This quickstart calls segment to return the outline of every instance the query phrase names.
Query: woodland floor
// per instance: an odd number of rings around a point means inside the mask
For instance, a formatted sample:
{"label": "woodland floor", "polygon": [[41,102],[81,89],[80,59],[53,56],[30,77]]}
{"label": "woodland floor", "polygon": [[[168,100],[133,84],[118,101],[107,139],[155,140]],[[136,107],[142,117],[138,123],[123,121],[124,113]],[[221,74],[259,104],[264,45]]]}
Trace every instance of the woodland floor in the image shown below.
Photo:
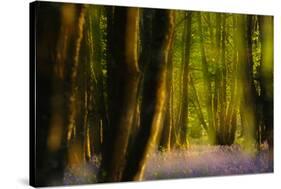
{"label": "woodland floor", "polygon": [[[253,154],[246,153],[238,146],[233,145],[229,147],[225,146],[195,146],[191,147],[187,150],[176,150],[169,152],[157,152],[151,155],[147,163],[147,167],[145,171],[144,180],[168,179],[177,178],[204,177],[205,176],[218,176],[242,174],[266,173],[273,172],[273,160],[270,155],[268,150],[264,149],[257,153]],[[84,184],[96,182],[96,176],[100,162],[97,158],[93,158],[90,162],[74,170],[69,169],[65,171],[64,184]]]}

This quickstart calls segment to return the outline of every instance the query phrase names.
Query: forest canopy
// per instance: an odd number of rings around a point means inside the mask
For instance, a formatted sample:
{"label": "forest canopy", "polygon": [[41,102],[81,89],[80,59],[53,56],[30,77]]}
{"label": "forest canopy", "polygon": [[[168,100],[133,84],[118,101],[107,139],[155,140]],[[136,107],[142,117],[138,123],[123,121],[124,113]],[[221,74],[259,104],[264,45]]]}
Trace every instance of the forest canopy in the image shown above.
{"label": "forest canopy", "polygon": [[[73,183],[115,182],[122,181],[145,180],[149,159],[158,153],[165,154],[186,153],[202,146],[207,150],[220,148],[232,150],[234,148],[244,153],[258,155],[265,151],[268,158],[265,171],[269,172],[273,171],[273,16],[268,16],[161,9],[42,2],[37,2],[31,5],[31,11],[34,11],[33,28],[35,34],[34,47],[36,70],[36,83],[35,88],[36,96],[35,167],[35,175],[34,185],[40,186],[60,184],[68,184],[67,174],[77,177],[83,175],[83,179]],[[86,169],[82,166],[91,164],[91,169]],[[236,173],[253,173],[244,171]]]}

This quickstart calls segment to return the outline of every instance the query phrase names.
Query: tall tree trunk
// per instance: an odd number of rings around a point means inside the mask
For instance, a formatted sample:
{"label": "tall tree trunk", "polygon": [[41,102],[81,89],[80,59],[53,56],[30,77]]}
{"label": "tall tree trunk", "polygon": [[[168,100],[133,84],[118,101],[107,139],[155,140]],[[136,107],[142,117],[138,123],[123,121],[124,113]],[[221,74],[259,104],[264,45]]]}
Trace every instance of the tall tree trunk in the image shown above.
{"label": "tall tree trunk", "polygon": [[241,115],[244,123],[244,136],[246,139],[246,147],[250,149],[250,147],[255,141],[255,137],[256,117],[256,97],[253,80],[253,75],[252,71],[253,63],[252,59],[251,34],[251,16],[247,16],[239,15],[238,18],[238,38],[239,36],[238,43],[238,53],[239,67],[238,72],[240,76],[239,84],[241,88],[241,100],[240,105]]}
{"label": "tall tree trunk", "polygon": [[[172,106],[173,91],[171,90],[167,90],[167,103],[165,115],[163,128],[161,136],[159,146],[161,151],[163,149],[167,151],[170,151],[171,145],[171,136],[173,127]],[[169,52],[168,59],[168,68],[167,73],[168,71],[167,82],[167,86],[172,86],[173,80],[173,43]],[[171,40],[174,40],[174,36],[172,37],[173,39]]]}
{"label": "tall tree trunk", "polygon": [[115,66],[112,71],[113,77],[112,81],[115,87],[110,97],[111,111],[109,126],[111,131],[110,138],[107,138],[106,151],[107,151],[106,156],[102,161],[103,174],[105,175],[104,181],[120,181],[122,177],[123,172],[126,161],[126,155],[130,133],[134,118],[134,114],[137,103],[138,89],[140,76],[139,72],[137,48],[138,40],[139,12],[139,8],[129,8],[119,7],[114,9],[114,18],[113,27],[115,30],[112,37],[111,45],[113,45],[112,51],[113,60],[116,62],[109,62],[116,65],[108,65],[111,66]]}
{"label": "tall tree trunk", "polygon": [[197,18],[198,18],[199,38],[200,44],[200,48],[202,63],[202,68],[204,83],[204,92],[206,95],[206,101],[208,120],[208,135],[210,143],[214,144],[216,143],[215,130],[214,125],[214,121],[212,99],[212,94],[211,81],[210,74],[208,70],[208,65],[205,50],[204,44],[202,24],[201,15],[202,14],[198,13]]}
{"label": "tall tree trunk", "polygon": [[[31,179],[32,184],[36,186],[61,185],[63,184],[63,174],[65,166],[66,151],[65,144],[66,140],[65,117],[65,106],[64,99],[62,95],[65,87],[63,82],[67,73],[66,64],[65,60],[68,48],[68,41],[66,37],[60,38],[66,34],[70,37],[72,33],[69,28],[63,21],[63,7],[55,8],[49,6],[43,2],[37,2],[30,5],[31,21],[30,29],[31,33],[31,38],[35,37],[34,43],[30,47],[30,53],[34,53],[32,57],[35,57],[34,65],[31,61],[30,69],[34,69],[34,73],[41,73],[35,75],[36,82],[33,84],[35,91],[31,91],[31,95],[35,94],[33,100],[31,97],[30,101],[35,103],[34,110],[36,119],[31,121],[37,129],[35,129],[32,137],[36,137],[31,145],[36,144],[35,149],[35,159],[31,155],[30,160],[35,160],[30,164],[35,170],[33,180]],[[50,13],[49,16],[46,12]]]}
{"label": "tall tree trunk", "polygon": [[[69,119],[64,115],[67,115],[66,109],[70,111],[71,106],[67,106],[67,101],[70,99],[64,99],[64,94],[71,91],[65,82],[72,73],[69,68],[78,62],[80,48],[83,32],[83,7],[79,5],[64,5],[59,8],[50,7],[44,2],[38,2],[39,7],[38,16],[38,30],[36,44],[39,40],[41,42],[36,45],[38,51],[36,57],[38,57],[37,62],[43,65],[37,67],[43,70],[37,70],[40,74],[36,88],[38,91],[38,97],[44,97],[38,99],[38,109],[39,115],[44,115],[48,116],[42,120],[41,116],[40,116],[37,123],[42,129],[35,137],[40,137],[40,140],[36,139],[36,143],[40,149],[37,152],[41,154],[37,156],[38,164],[36,165],[36,169],[40,170],[36,179],[37,186],[42,185],[63,185],[63,175],[67,159],[67,122]],[[50,107],[44,107],[43,104],[47,105],[49,101]],[[49,84],[46,78],[52,78]],[[74,54],[74,56],[66,56],[69,54]],[[65,13],[72,13],[70,16]],[[44,131],[44,136],[40,132]],[[50,99],[46,98],[49,94]],[[46,10],[49,14],[46,14]]]}
{"label": "tall tree trunk", "polygon": [[88,9],[87,24],[87,39],[88,59],[90,63],[89,70],[89,75],[90,79],[89,84],[89,116],[88,114],[90,125],[90,139],[92,146],[91,150],[91,154],[100,154],[102,149],[103,135],[102,131],[108,128],[108,117],[107,113],[106,108],[107,103],[105,97],[105,77],[103,73],[103,59],[105,59],[102,47],[102,42],[103,38],[102,33],[102,24],[104,24],[101,18],[104,13],[104,9],[97,7],[91,7],[91,5]]}
{"label": "tall tree trunk", "polygon": [[227,86],[226,79],[227,81],[226,65],[226,22],[226,16],[224,15],[222,15],[222,32],[221,37],[222,35],[221,42],[221,72],[220,76],[221,82],[220,80],[221,85],[220,90],[220,120],[221,136],[221,144],[226,144],[227,142],[226,140],[228,132],[227,131],[228,126],[225,122],[227,102],[226,99],[226,90]]}
{"label": "tall tree trunk", "polygon": [[79,8],[76,30],[76,35],[74,41],[74,46],[72,66],[71,70],[70,79],[70,93],[68,101],[69,105],[69,109],[67,121],[68,121],[67,133],[68,147],[68,158],[67,162],[70,167],[76,166],[80,164],[80,163],[84,161],[83,146],[84,143],[83,126],[77,119],[77,113],[78,115],[77,109],[80,107],[77,107],[78,97],[77,85],[78,85],[77,81],[78,75],[79,60],[80,56],[81,45],[84,35],[85,10],[84,5]]}
{"label": "tall tree trunk", "polygon": [[189,73],[190,52],[191,44],[191,19],[192,14],[191,12],[187,12],[185,16],[186,16],[186,19],[184,23],[184,30],[183,35],[184,35],[183,39],[184,43],[183,48],[183,69],[181,77],[182,83],[182,88],[181,105],[179,117],[179,123],[180,141],[181,145],[185,146],[187,145],[186,134],[187,136],[188,118],[188,87],[189,81],[188,83]]}
{"label": "tall tree trunk", "polygon": [[237,112],[239,97],[239,90],[237,84],[237,75],[238,77],[237,68],[237,33],[236,35],[237,29],[236,31],[237,23],[237,16],[234,15],[233,18],[233,42],[234,40],[233,49],[232,72],[230,88],[231,92],[230,97],[230,101],[228,105],[225,121],[225,124],[228,126],[227,131],[226,143],[229,145],[233,144],[235,137],[236,128],[236,124],[234,124],[234,120],[236,120],[237,116]]}
{"label": "tall tree trunk", "polygon": [[167,75],[168,57],[172,42],[174,22],[174,15],[173,11],[163,10],[155,10],[152,22],[152,55],[145,71],[144,78],[144,82],[143,97],[141,107],[141,126],[135,141],[134,148],[130,153],[128,157],[128,163],[124,173],[125,173],[123,180],[142,180],[147,158],[151,152],[155,149],[159,133],[161,132],[162,126],[164,120],[167,97]]}
{"label": "tall tree trunk", "polygon": [[261,39],[261,91],[261,95],[263,107],[264,123],[265,125],[266,137],[265,137],[268,143],[271,150],[273,150],[273,120],[274,116],[273,111],[273,17],[269,16],[259,16],[260,35]]}

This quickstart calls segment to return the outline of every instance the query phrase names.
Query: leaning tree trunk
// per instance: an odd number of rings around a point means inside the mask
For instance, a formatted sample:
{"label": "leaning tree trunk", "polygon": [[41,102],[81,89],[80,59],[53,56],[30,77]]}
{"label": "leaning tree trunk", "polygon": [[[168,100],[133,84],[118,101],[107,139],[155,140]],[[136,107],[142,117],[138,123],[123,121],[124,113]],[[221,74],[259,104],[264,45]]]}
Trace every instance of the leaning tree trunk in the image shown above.
{"label": "leaning tree trunk", "polygon": [[165,109],[167,97],[167,72],[168,56],[172,42],[174,22],[174,14],[172,11],[164,10],[156,10],[153,16],[152,25],[152,55],[144,73],[144,80],[143,97],[141,107],[141,113],[140,128],[135,141],[134,147],[128,156],[128,163],[124,173],[123,180],[142,180],[147,159],[149,155],[156,146],[158,135],[161,131],[165,113]]}

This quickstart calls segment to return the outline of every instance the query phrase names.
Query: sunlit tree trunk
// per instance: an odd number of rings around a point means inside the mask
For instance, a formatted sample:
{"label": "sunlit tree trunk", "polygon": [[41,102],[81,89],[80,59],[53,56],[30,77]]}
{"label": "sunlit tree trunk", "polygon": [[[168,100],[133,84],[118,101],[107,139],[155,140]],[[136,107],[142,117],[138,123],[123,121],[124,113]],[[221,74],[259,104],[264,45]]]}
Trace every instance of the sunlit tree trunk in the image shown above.
{"label": "sunlit tree trunk", "polygon": [[[172,104],[173,92],[172,90],[167,90],[167,103],[165,115],[163,128],[161,136],[159,146],[161,151],[163,148],[163,150],[170,151],[171,147],[171,139],[172,131],[174,127],[173,122],[173,114],[172,110],[173,106]],[[168,71],[167,82],[167,87],[171,87],[173,83],[173,43],[169,52],[168,59],[168,68],[167,73]],[[174,35],[172,38],[173,38],[174,41]]]}
{"label": "sunlit tree trunk", "polygon": [[128,157],[128,163],[123,180],[142,180],[147,159],[151,152],[155,149],[158,137],[161,131],[165,115],[165,109],[167,102],[167,75],[168,57],[172,42],[174,22],[174,15],[173,11],[163,10],[155,10],[152,22],[152,49],[151,58],[148,65],[146,65],[146,69],[144,75],[144,85],[142,102],[141,107],[141,112],[140,129],[135,141],[134,148],[130,153]]}

